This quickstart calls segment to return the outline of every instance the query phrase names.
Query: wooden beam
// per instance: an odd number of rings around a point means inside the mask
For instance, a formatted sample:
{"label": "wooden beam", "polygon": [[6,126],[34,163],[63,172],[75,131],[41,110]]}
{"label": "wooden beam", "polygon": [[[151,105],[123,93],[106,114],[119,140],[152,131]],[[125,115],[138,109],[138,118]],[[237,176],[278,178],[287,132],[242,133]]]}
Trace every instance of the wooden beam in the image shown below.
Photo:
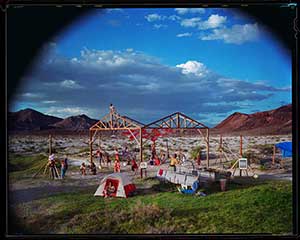
{"label": "wooden beam", "polygon": [[275,157],[276,151],[276,147],[274,144],[273,149],[272,163],[274,166],[275,163]]}
{"label": "wooden beam", "polygon": [[91,164],[93,161],[92,150],[93,152],[92,145],[93,144],[92,137],[92,133],[93,135],[92,131],[90,131],[89,136],[89,140],[90,154],[90,160]]}
{"label": "wooden beam", "polygon": [[52,136],[50,133],[49,138],[49,157],[52,153]]}
{"label": "wooden beam", "polygon": [[129,128],[128,130],[130,133],[134,138],[138,145],[140,145],[140,143],[133,133]]}
{"label": "wooden beam", "polygon": [[209,143],[209,129],[207,129],[207,134],[206,139],[207,137],[206,146],[206,156],[207,164],[207,168],[209,168],[209,150],[210,152],[209,146],[210,148]]}
{"label": "wooden beam", "polygon": [[242,158],[243,154],[243,138],[241,134],[240,136],[240,155]]}

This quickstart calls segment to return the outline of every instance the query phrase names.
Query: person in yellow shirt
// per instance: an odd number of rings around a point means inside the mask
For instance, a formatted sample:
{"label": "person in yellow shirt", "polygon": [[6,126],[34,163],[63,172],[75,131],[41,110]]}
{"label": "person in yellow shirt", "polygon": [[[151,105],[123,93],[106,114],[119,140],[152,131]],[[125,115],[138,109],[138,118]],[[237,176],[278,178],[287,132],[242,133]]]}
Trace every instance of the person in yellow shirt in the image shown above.
{"label": "person in yellow shirt", "polygon": [[178,154],[174,154],[173,157],[170,158],[170,166],[173,167],[174,171],[175,173],[176,171],[176,165],[178,164],[177,155]]}

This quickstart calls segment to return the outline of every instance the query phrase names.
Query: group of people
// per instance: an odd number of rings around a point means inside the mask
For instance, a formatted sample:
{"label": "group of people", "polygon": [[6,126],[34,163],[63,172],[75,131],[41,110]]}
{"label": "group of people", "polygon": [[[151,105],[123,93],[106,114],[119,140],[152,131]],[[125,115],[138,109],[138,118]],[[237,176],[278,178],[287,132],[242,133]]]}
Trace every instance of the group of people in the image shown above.
{"label": "group of people", "polygon": [[93,161],[90,165],[86,166],[87,165],[83,162],[80,167],[80,171],[82,176],[85,176],[87,174],[86,170],[87,172],[87,168],[91,170],[90,171],[92,175],[96,175],[97,171],[96,169],[97,169],[95,164]]}
{"label": "group of people", "polygon": [[[60,166],[57,166],[54,154],[51,154],[48,159],[48,163],[47,165],[49,169],[51,179],[55,179],[59,178],[64,179],[68,168],[68,160],[67,156],[63,159],[60,162]],[[60,177],[59,174],[58,169],[56,168],[60,168]]]}

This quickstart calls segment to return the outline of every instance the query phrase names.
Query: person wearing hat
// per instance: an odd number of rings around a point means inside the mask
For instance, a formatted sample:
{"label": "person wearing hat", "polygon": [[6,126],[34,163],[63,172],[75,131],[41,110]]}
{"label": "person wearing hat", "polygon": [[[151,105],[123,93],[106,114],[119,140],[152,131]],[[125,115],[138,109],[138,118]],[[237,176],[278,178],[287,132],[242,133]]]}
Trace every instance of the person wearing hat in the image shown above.
{"label": "person wearing hat", "polygon": [[50,172],[50,177],[53,179],[58,178],[58,175],[56,171],[55,161],[55,157],[54,154],[51,154],[48,159],[48,165]]}

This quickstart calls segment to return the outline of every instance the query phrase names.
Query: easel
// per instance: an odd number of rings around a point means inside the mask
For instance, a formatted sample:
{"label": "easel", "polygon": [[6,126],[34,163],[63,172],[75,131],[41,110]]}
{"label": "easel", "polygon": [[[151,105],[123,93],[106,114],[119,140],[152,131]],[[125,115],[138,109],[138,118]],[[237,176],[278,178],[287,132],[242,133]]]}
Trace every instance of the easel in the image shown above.
{"label": "easel", "polygon": [[[44,169],[43,174],[44,175],[46,175],[47,171],[47,169],[48,171],[50,167],[49,166],[49,160],[48,158],[46,164],[43,164],[39,170],[33,175],[33,179],[34,178],[40,173],[42,169]],[[52,153],[52,136],[50,133],[49,138],[49,157]],[[59,177],[60,175],[55,165],[54,164],[54,168],[57,175]],[[50,174],[51,174],[50,170],[49,173]]]}
{"label": "easel", "polygon": [[[234,169],[232,176],[235,176],[235,173],[238,168],[240,171],[239,175],[241,178],[243,171],[246,173],[246,176],[249,176],[248,171],[249,170],[251,170],[254,176],[254,172],[250,165],[248,163],[248,159],[244,158],[240,158],[238,159],[237,159],[233,165],[230,169],[230,170]],[[242,160],[246,161],[246,167],[241,168],[240,165],[240,161],[242,161]]]}

